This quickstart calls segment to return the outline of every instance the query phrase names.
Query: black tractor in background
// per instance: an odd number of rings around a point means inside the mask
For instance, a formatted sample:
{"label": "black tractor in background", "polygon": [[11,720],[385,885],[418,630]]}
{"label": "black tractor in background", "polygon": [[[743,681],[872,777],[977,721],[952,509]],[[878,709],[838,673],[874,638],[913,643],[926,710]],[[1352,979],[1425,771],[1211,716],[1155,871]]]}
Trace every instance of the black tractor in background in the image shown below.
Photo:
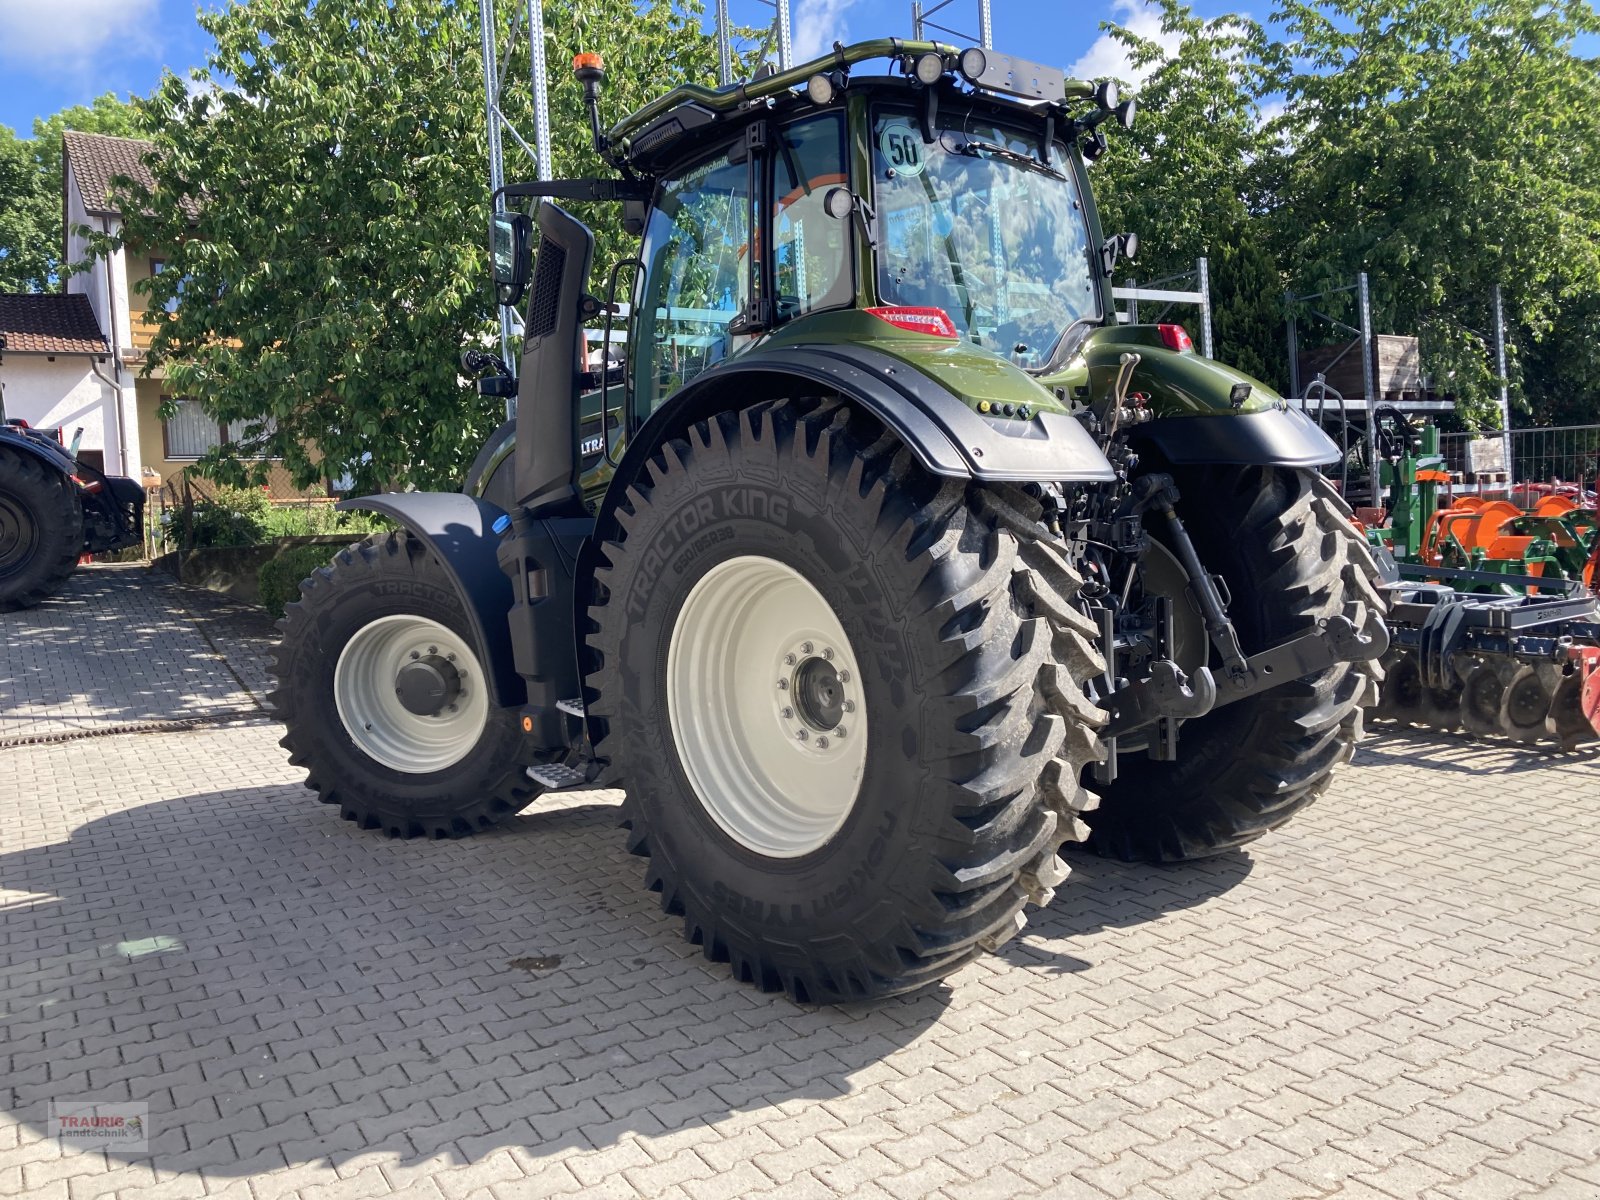
{"label": "black tractor in background", "polygon": [[84,554],[110,551],[140,544],[145,493],[137,480],[107,475],[72,455],[57,439],[18,420],[6,418],[0,406],[0,613],[33,607],[62,588]]}

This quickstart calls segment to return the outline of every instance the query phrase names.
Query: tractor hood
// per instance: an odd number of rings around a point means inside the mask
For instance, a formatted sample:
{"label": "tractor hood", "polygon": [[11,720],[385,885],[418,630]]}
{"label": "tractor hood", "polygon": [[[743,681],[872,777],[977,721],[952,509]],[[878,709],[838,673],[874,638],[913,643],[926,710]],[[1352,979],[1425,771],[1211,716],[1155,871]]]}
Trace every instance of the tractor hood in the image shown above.
{"label": "tractor hood", "polygon": [[[1281,397],[1270,386],[1235,369],[1190,350],[1173,350],[1164,343],[1158,325],[1103,327],[1092,332],[1066,370],[1048,382],[1067,386],[1069,396],[1095,404],[1109,395],[1124,353],[1132,352],[1141,355],[1128,391],[1143,394],[1157,416],[1231,416],[1262,412],[1282,407]],[[1250,389],[1242,402],[1234,400],[1235,390],[1242,384]]]}
{"label": "tractor hood", "polygon": [[980,414],[996,417],[1011,416],[1025,408],[1030,412],[1067,412],[1071,405],[1039,379],[997,355],[967,341],[902,329],[864,310],[841,310],[822,313],[785,325],[761,343],[772,348],[793,344],[831,344],[864,346],[886,354],[934,380]]}

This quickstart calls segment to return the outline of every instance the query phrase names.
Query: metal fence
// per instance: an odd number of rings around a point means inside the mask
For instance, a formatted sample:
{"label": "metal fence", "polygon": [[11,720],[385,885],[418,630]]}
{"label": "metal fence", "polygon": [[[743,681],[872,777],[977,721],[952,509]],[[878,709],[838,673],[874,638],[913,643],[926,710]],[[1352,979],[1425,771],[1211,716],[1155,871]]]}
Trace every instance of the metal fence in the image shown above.
{"label": "metal fence", "polygon": [[[1511,430],[1510,436],[1509,463],[1511,483],[1572,483],[1591,489],[1600,473],[1600,425],[1574,425]],[[1440,436],[1441,453],[1451,471],[1466,474],[1468,444],[1476,438],[1485,437],[1496,438],[1498,434],[1477,435],[1464,433],[1447,433]]]}

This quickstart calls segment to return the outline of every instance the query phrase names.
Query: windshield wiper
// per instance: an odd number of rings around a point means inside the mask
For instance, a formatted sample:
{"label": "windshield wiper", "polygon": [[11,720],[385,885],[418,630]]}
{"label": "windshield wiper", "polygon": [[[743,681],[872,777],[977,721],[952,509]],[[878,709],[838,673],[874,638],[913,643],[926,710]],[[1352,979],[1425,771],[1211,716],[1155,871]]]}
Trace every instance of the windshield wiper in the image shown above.
{"label": "windshield wiper", "polygon": [[974,157],[985,154],[1037,173],[1065,182],[1068,177],[1032,156],[999,144],[976,139],[964,137],[954,145],[946,144],[946,148],[956,153]]}

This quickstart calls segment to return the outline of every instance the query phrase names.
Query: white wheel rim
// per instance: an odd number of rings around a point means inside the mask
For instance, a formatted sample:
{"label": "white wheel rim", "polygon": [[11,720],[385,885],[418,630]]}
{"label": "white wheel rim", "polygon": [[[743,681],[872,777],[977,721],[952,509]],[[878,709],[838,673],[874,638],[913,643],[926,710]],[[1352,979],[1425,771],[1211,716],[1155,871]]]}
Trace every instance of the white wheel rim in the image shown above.
{"label": "white wheel rim", "polygon": [[689,592],[675,622],[667,658],[667,714],[680,761],[698,799],[724,832],[747,849],[772,858],[797,858],[823,846],[845,823],[858,796],[866,762],[868,728],[859,665],[834,610],[812,584],[787,565],[763,556],[740,556],[715,565]]}
{"label": "white wheel rim", "polygon": [[[448,768],[461,760],[478,742],[487,723],[489,705],[483,670],[467,641],[441,623],[413,614],[397,614],[376,619],[356,632],[346,643],[335,666],[333,688],[338,715],[352,741],[369,757],[392,769],[409,774],[428,774]],[[460,675],[459,693],[452,706],[431,717],[409,712],[396,693],[396,682],[402,666],[433,654],[449,662]]]}

